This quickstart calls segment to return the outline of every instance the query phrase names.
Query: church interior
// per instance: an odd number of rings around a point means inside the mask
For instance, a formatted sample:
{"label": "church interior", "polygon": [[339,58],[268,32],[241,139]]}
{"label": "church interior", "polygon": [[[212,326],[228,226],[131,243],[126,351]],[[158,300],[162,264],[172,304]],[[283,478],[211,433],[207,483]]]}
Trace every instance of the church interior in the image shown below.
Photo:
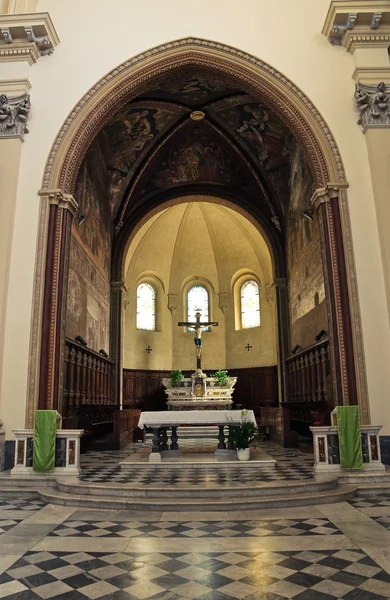
{"label": "church interior", "polygon": [[245,0],[241,3],[199,0],[198,6],[97,0],[0,0],[0,598],[84,600],[390,600],[390,413],[388,407],[390,344],[390,243],[387,237],[390,135],[390,0]]}

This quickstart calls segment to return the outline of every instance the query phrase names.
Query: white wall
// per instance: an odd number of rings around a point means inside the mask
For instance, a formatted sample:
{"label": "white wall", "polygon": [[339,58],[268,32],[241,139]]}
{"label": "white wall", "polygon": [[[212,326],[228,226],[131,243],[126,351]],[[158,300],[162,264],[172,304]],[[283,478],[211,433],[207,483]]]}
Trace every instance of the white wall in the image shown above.
{"label": "white wall", "polygon": [[53,56],[41,58],[31,70],[32,102],[30,129],[23,148],[15,221],[6,328],[6,345],[1,403],[11,403],[12,409],[3,413],[6,429],[24,426],[24,400],[26,395],[32,290],[38,215],[38,199],[36,195],[50,148],[61,125],[73,106],[90,87],[109,70],[135,54],[167,41],[188,36],[196,36],[229,44],[261,58],[282,72],[303,90],[317,107],[330,127],[340,148],[350,185],[349,198],[356,260],[371,403],[375,405],[375,418],[387,424],[384,433],[390,434],[390,413],[382,411],[390,385],[390,341],[382,266],[365,141],[356,119],[353,103],[352,57],[342,48],[330,46],[320,32],[330,0],[240,0],[199,0],[195,5],[177,0],[151,0],[147,2],[123,0],[39,0],[37,10],[50,12],[61,41]]}

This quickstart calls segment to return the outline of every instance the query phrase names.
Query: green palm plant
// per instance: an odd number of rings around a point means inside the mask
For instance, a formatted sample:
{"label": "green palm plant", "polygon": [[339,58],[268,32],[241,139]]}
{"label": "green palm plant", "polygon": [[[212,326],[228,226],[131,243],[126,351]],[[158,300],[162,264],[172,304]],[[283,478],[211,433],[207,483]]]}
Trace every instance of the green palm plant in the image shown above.
{"label": "green palm plant", "polygon": [[220,386],[222,386],[227,385],[228,381],[228,372],[225,370],[220,370],[222,369],[218,370],[214,373],[214,378],[219,385]]}
{"label": "green palm plant", "polygon": [[170,377],[172,386],[175,387],[179,386],[181,382],[184,378],[184,376],[181,370],[173,370],[172,372],[171,370],[171,375]]}
{"label": "green palm plant", "polygon": [[257,438],[257,428],[253,423],[243,422],[238,425],[229,425],[228,441],[233,443],[234,447],[238,450],[242,449],[249,448],[251,443]]}

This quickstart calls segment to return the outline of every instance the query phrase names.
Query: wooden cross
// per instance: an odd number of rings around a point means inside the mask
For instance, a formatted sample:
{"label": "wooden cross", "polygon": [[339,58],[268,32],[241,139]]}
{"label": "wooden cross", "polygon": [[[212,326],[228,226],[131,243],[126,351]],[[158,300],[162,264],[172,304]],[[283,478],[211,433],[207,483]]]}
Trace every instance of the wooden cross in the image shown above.
{"label": "wooden cross", "polygon": [[196,347],[197,361],[197,370],[201,370],[201,362],[202,346],[202,342],[201,335],[204,330],[211,326],[218,326],[218,322],[200,322],[201,313],[197,311],[195,315],[196,321],[194,322],[179,322],[177,326],[185,326],[195,331],[195,335],[194,342]]}
{"label": "wooden cross", "polygon": [[248,343],[245,347],[248,352],[252,349],[252,346]]}
{"label": "wooden cross", "polygon": [[149,355],[152,350],[152,349],[149,344],[148,347],[145,349],[148,353]]}

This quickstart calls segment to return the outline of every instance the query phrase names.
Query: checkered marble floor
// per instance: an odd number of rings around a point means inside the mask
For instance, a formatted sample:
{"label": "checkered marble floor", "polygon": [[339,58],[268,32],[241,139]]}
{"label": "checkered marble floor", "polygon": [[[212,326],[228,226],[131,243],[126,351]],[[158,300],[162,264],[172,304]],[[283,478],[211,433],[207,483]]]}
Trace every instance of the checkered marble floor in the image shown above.
{"label": "checkered marble floor", "polygon": [[[18,522],[0,535],[0,599],[20,600],[287,600],[390,600],[390,531],[363,512],[367,510],[343,501],[335,505],[310,506],[227,513],[189,512],[172,513],[125,510],[101,510],[52,505],[19,498],[0,500],[0,514]],[[385,506],[374,510],[388,513]]]}
{"label": "checkered marble floor", "polygon": [[27,512],[25,513],[39,510],[46,504],[39,500],[32,499],[26,498],[7,498],[1,499],[0,497],[0,511],[13,511],[17,510]]}
{"label": "checkered marble floor", "polygon": [[359,508],[366,508],[389,507],[389,517],[390,515],[390,494],[381,494],[383,495],[371,496],[359,496],[351,500],[350,502],[354,507]]}
{"label": "checkered marble floor", "polygon": [[18,524],[22,522],[33,513],[41,509],[45,504],[38,500],[32,500],[24,498],[11,498],[9,499],[0,499],[0,535],[5,532],[10,530]]}
{"label": "checkered marble floor", "polygon": [[283,536],[318,535],[324,535],[341,534],[340,530],[327,519],[311,518],[313,519],[278,519],[270,521],[209,521],[205,522],[195,521],[173,522],[166,521],[153,523],[138,521],[132,522],[110,521],[99,521],[95,522],[68,520],[51,532],[50,536],[66,537],[70,536],[85,537],[137,537],[148,536],[161,538],[170,537],[189,538],[244,537]]}
{"label": "checkered marble floor", "polygon": [[0,576],[0,596],[15,600],[30,600],[46,598],[81,600],[99,598],[103,600],[181,600],[185,599],[208,600],[238,599],[257,600],[279,600],[289,598],[300,600],[378,600],[390,597],[390,575],[360,550],[348,550],[261,552],[254,551],[244,552],[180,552],[136,553],[40,551],[29,551]]}
{"label": "checkered marble floor", "polygon": [[133,444],[121,451],[109,451],[101,452],[91,451],[81,455],[81,465],[82,469],[81,480],[89,482],[102,483],[132,483],[142,485],[157,483],[173,486],[177,484],[200,485],[204,484],[213,485],[228,486],[232,483],[257,484],[264,482],[304,480],[313,479],[313,457],[294,449],[285,449],[270,442],[262,442],[261,447],[277,461],[275,468],[259,469],[248,468],[240,465],[239,470],[217,464],[206,471],[200,467],[189,465],[179,471],[172,470],[166,471],[158,470],[150,471],[139,467],[129,468],[124,471],[120,469],[119,462],[130,454],[148,446],[144,444]]}

